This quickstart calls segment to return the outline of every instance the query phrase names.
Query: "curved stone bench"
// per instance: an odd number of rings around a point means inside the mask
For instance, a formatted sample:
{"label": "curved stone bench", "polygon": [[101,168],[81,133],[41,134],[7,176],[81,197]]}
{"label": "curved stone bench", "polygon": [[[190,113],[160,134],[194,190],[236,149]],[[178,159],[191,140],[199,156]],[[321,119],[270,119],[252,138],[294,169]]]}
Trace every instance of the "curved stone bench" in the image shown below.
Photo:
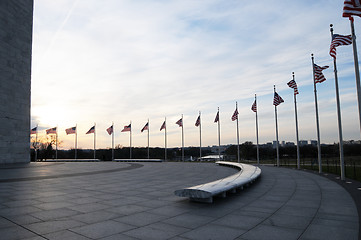
{"label": "curved stone bench", "polygon": [[182,197],[189,197],[193,201],[213,203],[213,197],[219,195],[225,197],[227,192],[236,192],[237,189],[243,189],[243,187],[255,181],[261,174],[261,169],[258,167],[246,164],[237,163],[231,162],[219,161],[215,163],[223,166],[234,167],[241,170],[239,172],[228,177],[211,182],[175,191],[175,195]]}

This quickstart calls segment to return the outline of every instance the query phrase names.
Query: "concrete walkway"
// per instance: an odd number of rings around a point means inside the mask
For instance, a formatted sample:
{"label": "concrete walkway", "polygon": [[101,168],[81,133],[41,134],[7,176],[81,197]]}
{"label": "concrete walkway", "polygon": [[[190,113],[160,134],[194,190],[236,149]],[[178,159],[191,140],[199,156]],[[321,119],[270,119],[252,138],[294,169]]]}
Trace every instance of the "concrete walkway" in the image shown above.
{"label": "concrete walkway", "polygon": [[345,189],[333,181],[315,174],[290,169],[262,166],[262,177],[251,187],[225,198],[216,198],[213,204],[196,203],[173,195],[174,190],[218,179],[233,174],[236,170],[211,163],[130,163],[108,162],[80,163],[71,162],[67,163],[33,163],[25,165],[7,166],[0,166],[0,239],[108,239],[236,239],[358,239],[359,223],[357,209],[354,201]]}

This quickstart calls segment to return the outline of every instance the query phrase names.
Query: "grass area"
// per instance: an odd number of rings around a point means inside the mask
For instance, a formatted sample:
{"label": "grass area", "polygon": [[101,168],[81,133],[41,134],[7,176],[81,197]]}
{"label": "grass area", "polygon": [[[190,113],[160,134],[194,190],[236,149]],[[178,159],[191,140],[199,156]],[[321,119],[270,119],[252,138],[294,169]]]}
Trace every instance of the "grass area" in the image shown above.
{"label": "grass area", "polygon": [[[345,165],[345,174],[346,178],[353,179],[361,182],[361,157],[351,156],[353,157],[344,157]],[[340,175],[340,159],[335,157],[331,157],[327,158],[322,158],[322,172],[326,173],[330,173]],[[300,162],[301,168],[306,169],[318,171],[318,163],[317,159],[309,158],[301,158]],[[296,159],[280,159],[280,165],[286,167],[297,168],[297,164]],[[272,164],[276,165],[276,160],[261,160],[260,163],[263,164]],[[247,161],[247,163],[256,163],[256,161]]]}

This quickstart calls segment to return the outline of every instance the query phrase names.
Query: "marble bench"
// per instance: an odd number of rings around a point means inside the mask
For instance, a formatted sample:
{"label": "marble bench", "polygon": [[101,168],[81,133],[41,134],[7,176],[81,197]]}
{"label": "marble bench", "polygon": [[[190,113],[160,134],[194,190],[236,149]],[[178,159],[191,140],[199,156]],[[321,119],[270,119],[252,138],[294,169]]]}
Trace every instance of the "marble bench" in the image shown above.
{"label": "marble bench", "polygon": [[239,172],[230,176],[214,181],[208,183],[202,184],[187,188],[174,191],[175,195],[182,197],[189,197],[193,201],[212,203],[214,196],[220,196],[225,197],[227,192],[231,192],[235,193],[237,189],[243,189],[243,187],[248,185],[256,180],[261,174],[261,168],[251,165],[232,162],[219,161],[215,163],[222,166],[233,167],[239,169]]}

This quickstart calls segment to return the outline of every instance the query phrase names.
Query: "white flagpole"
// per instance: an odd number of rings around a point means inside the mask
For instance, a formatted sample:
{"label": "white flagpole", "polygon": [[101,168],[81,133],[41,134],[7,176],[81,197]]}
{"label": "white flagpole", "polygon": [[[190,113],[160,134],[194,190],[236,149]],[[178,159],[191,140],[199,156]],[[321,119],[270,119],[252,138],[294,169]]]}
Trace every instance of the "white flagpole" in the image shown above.
{"label": "white flagpole", "polygon": [[94,139],[94,159],[96,159],[96,123],[94,123],[94,137],[93,135]]}
{"label": "white flagpole", "polygon": [[313,73],[314,90],[315,102],[316,120],[317,132],[317,136],[318,142],[317,140],[318,154],[318,159],[319,169],[319,173],[322,173],[322,168],[321,151],[320,139],[319,122],[318,106],[317,99],[317,91],[315,79],[315,75],[314,60],[313,54],[311,54],[312,63]]}
{"label": "white flagpole", "polygon": [[219,110],[219,106],[218,108],[218,141],[219,145],[218,150],[219,156],[219,160],[221,160],[221,158],[220,155],[221,157],[220,151],[221,153],[220,146],[220,121]]}
{"label": "white flagpole", "polygon": [[166,117],[165,118],[165,161],[167,158],[167,130]]}
{"label": "white flagpole", "polygon": [[238,114],[237,113],[237,120],[236,118],[237,122],[237,160],[239,164],[240,162],[240,156],[239,141],[239,132],[238,119],[238,115],[239,115],[238,110],[238,106],[236,101],[236,110]]}
{"label": "white flagpole", "polygon": [[200,121],[199,125],[200,137],[200,161],[202,157],[202,152],[201,148],[202,150],[201,137],[201,111],[199,111],[199,115]]}
{"label": "white flagpole", "polygon": [[183,117],[183,113],[182,115],[182,161],[184,161],[184,130],[183,125],[184,127]]}
{"label": "white flagpole", "polygon": [[75,159],[77,159],[77,125],[76,123],[75,132]]}
{"label": "white flagpole", "polygon": [[[257,162],[258,166],[260,164],[259,153],[259,142],[258,127],[258,110],[257,108],[256,110],[256,131],[257,147]],[[256,109],[257,107],[257,100],[256,93],[255,95]]]}
{"label": "white flagpole", "polygon": [[56,152],[55,159],[59,159],[58,158],[57,156],[59,155],[57,155],[58,149],[58,125],[56,128]]}
{"label": "white flagpole", "polygon": [[35,161],[37,161],[37,154],[38,140],[37,141],[38,137],[38,123],[36,129],[36,134],[35,149]]}
{"label": "white flagpole", "polygon": [[150,158],[149,149],[149,126],[150,128],[149,123],[149,118],[148,120],[148,124],[147,122],[148,126],[148,130],[147,128],[148,134],[148,148],[147,152],[148,160]]}
{"label": "white flagpole", "polygon": [[356,85],[358,101],[359,118],[360,126],[360,132],[361,130],[361,91],[360,78],[359,67],[356,42],[356,37],[354,27],[354,20],[351,16],[349,19],[350,21],[352,37],[353,50],[354,58],[355,73],[356,81]]}
{"label": "white flagpole", "polygon": [[[342,127],[341,117],[340,102],[339,93],[338,78],[337,71],[336,60],[337,59],[333,58],[334,68],[335,84],[336,96],[337,110],[338,122],[339,138],[339,142],[340,162],[340,166],[341,176],[341,180],[345,180],[345,176],[344,157],[343,146]],[[333,32],[332,23],[331,25],[330,23],[331,40],[332,42]]]}
{"label": "white flagpole", "polygon": [[131,126],[130,131],[130,159],[132,159],[132,128],[131,123],[132,123],[130,120],[130,128]]}
{"label": "white flagpole", "polygon": [[[278,126],[277,111],[277,107],[275,104],[275,117],[276,133],[276,151],[277,163],[277,167],[281,166],[280,165],[279,152],[279,145],[278,130]],[[274,94],[276,93],[275,86],[274,84]]]}
{"label": "white flagpole", "polygon": [[[297,152],[297,169],[300,169],[300,160],[299,143],[299,139],[298,124],[298,120],[297,105],[296,94],[294,94],[294,100],[295,116],[296,133]],[[294,81],[295,81],[295,77],[294,72],[292,72],[292,76]]]}
{"label": "white flagpole", "polygon": [[114,159],[114,132],[115,134],[114,127],[114,122],[112,122],[112,162]]}

